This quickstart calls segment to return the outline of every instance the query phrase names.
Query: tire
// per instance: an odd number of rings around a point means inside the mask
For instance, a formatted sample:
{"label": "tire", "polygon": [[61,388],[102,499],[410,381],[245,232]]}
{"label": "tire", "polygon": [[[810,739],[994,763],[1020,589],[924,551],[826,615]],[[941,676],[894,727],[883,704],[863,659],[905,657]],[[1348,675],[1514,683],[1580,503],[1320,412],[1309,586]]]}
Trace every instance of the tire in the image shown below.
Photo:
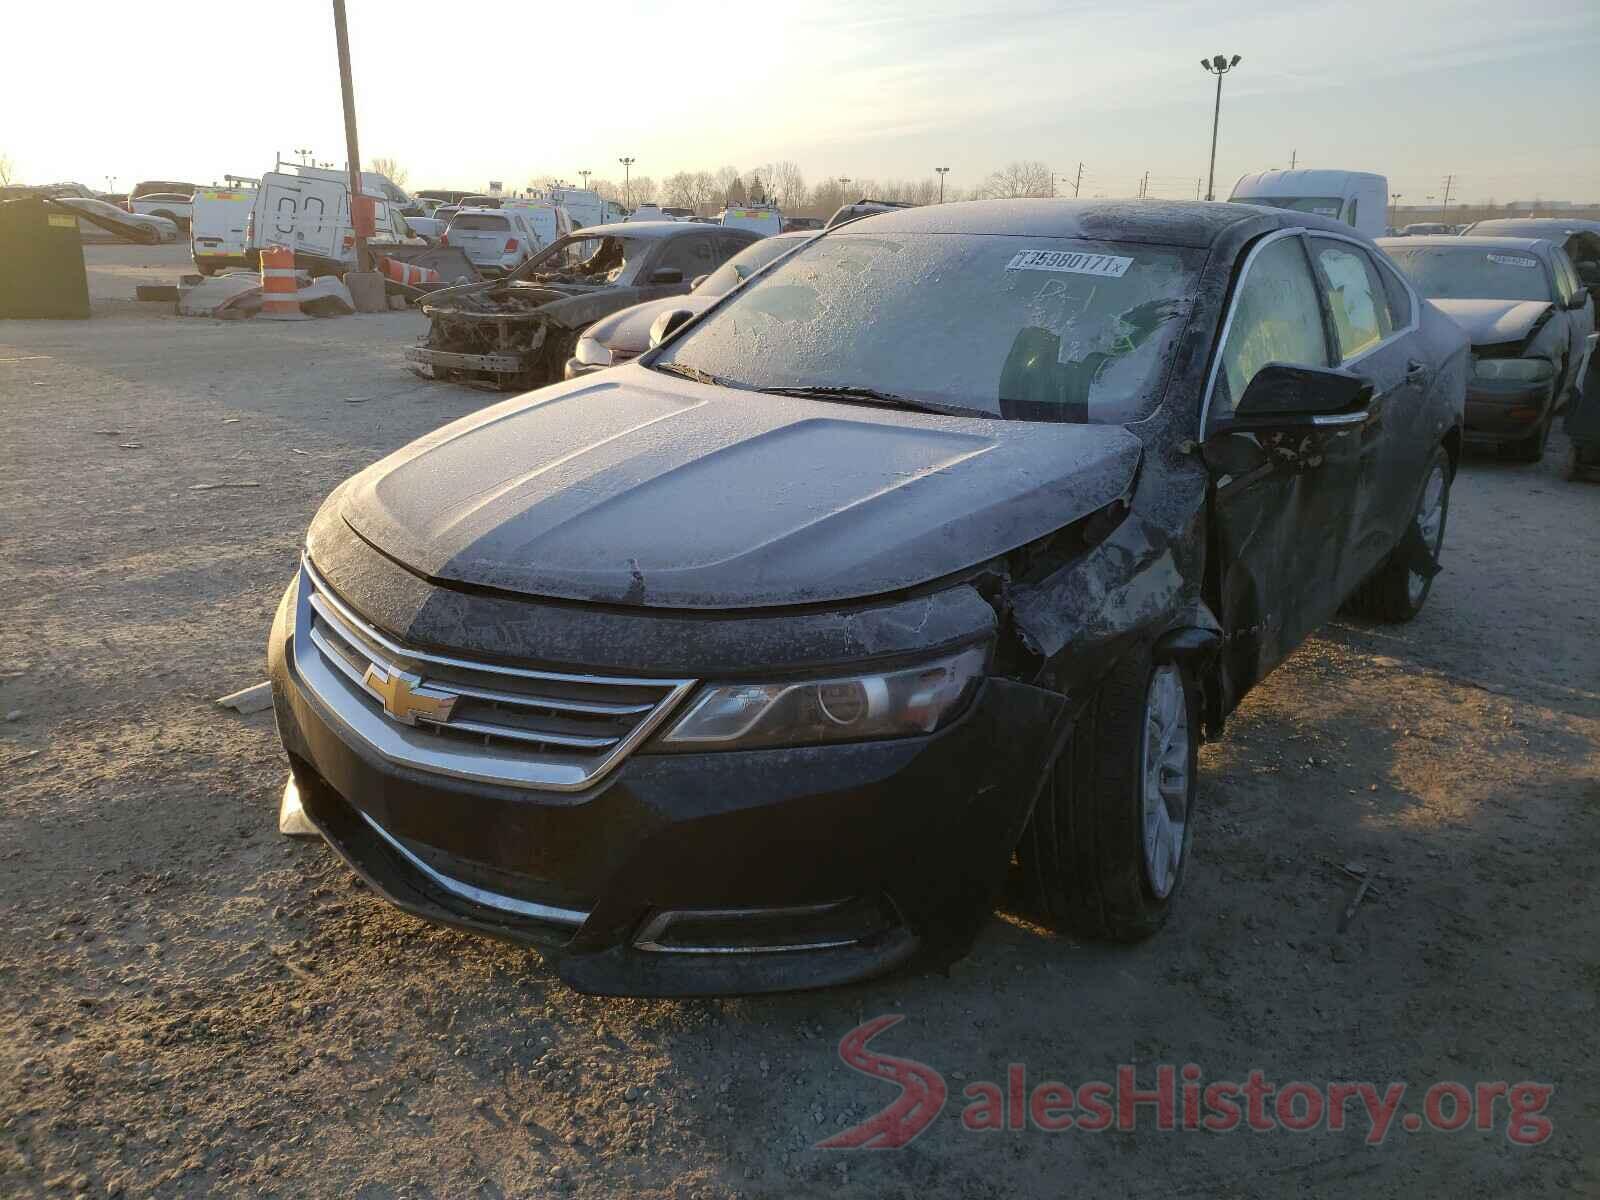
{"label": "tire", "polygon": [[[1421,610],[1431,592],[1432,575],[1413,571],[1414,556],[1424,547],[1436,564],[1442,546],[1448,512],[1452,472],[1448,452],[1441,445],[1435,449],[1413,516],[1401,541],[1380,566],[1350,597],[1346,607],[1365,619],[1389,623],[1402,623],[1413,619]],[[1438,488],[1435,521],[1434,488],[1436,481]]]}
{"label": "tire", "polygon": [[[1027,887],[1036,906],[1058,925],[1082,936],[1125,942],[1144,940],[1164,925],[1176,903],[1192,843],[1199,736],[1199,689],[1188,671],[1174,664],[1152,664],[1147,648],[1127,655],[1102,682],[1055,762],[1018,848]],[[1150,775],[1146,768],[1147,751],[1156,737],[1166,742],[1169,750]],[[1147,808],[1146,790],[1156,776],[1170,781],[1166,792],[1153,792]],[[1181,803],[1181,824],[1172,818]],[[1181,766],[1182,780],[1172,779]]]}

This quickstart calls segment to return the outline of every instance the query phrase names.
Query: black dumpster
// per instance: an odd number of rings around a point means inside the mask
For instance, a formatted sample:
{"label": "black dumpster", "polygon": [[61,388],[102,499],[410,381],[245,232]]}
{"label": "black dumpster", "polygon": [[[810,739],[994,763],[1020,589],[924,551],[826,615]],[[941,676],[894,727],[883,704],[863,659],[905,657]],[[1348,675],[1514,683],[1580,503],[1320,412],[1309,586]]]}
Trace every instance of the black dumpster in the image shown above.
{"label": "black dumpster", "polygon": [[77,219],[68,208],[35,197],[0,203],[0,318],[88,318],[90,314],[87,280]]}

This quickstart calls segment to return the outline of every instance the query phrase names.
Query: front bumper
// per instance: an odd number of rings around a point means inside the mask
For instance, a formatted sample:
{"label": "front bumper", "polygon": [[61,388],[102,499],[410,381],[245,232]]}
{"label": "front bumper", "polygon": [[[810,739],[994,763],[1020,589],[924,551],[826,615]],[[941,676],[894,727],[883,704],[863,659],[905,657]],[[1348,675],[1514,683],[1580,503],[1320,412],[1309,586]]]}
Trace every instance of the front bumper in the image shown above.
{"label": "front bumper", "polygon": [[406,360],[442,369],[480,371],[514,374],[523,370],[526,364],[523,356],[518,354],[475,354],[444,351],[422,346],[407,346],[404,353]]}
{"label": "front bumper", "polygon": [[294,635],[299,581],[285,595],[271,634],[269,661],[278,725],[309,818],[354,869],[394,904],[422,918],[544,948],[570,986],[601,994],[700,995],[761,992],[830,985],[878,975],[912,962],[934,966],[962,955],[983,926],[1064,725],[1066,702],[1061,695],[1001,679],[988,679],[963,717],[928,738],[699,755],[635,752],[586,792],[557,793],[468,781],[400,765],[379,755],[306,685],[295,655],[321,651]]}

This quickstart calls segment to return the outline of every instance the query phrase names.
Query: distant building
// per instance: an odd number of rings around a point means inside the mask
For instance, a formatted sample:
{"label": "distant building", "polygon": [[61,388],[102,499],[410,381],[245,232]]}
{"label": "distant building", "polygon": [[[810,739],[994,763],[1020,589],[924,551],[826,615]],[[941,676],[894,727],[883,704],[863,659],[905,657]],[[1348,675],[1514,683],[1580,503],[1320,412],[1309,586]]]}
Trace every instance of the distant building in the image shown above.
{"label": "distant building", "polygon": [[1517,200],[1509,203],[1506,207],[1513,209],[1569,209],[1580,206],[1569,200],[1537,200],[1527,201]]}

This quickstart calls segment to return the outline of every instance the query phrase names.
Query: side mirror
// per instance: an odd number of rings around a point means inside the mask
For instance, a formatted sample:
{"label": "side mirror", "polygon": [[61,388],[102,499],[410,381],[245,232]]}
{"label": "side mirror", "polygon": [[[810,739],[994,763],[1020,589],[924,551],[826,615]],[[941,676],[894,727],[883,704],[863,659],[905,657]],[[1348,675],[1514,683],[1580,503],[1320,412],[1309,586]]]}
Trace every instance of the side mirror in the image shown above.
{"label": "side mirror", "polygon": [[1566,306],[1569,310],[1578,311],[1585,307],[1589,299],[1589,286],[1578,288],[1570,298]]}
{"label": "side mirror", "polygon": [[658,268],[652,274],[649,281],[653,284],[675,285],[683,283],[683,273],[681,269],[675,268]]}
{"label": "side mirror", "polygon": [[695,315],[693,311],[682,308],[669,310],[659,315],[651,325],[649,337],[649,346],[652,350],[667,340]]}
{"label": "side mirror", "polygon": [[1341,370],[1269,363],[1258,371],[1247,386],[1234,411],[1231,428],[1242,431],[1316,428],[1358,424],[1364,421],[1372,393],[1372,385],[1359,377]]}
{"label": "side mirror", "polygon": [[691,281],[690,287],[691,291],[697,290],[709,277],[709,274],[702,274]]}

